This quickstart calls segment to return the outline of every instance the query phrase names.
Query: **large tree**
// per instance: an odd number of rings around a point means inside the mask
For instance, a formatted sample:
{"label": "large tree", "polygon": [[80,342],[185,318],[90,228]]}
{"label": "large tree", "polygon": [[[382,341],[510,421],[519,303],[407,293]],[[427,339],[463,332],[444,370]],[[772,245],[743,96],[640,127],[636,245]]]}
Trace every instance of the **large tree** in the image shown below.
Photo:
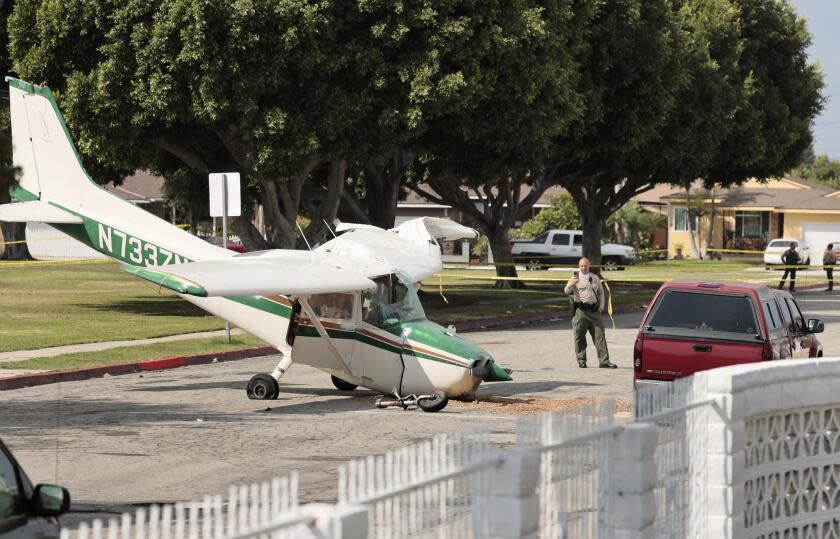
{"label": "large tree", "polygon": [[[197,182],[209,171],[238,170],[247,178],[250,198],[263,204],[269,245],[287,247],[294,245],[296,219],[301,210],[311,219],[307,237],[324,235],[323,222],[334,219],[342,199],[379,225],[391,222],[400,182],[415,154],[410,142],[425,129],[427,114],[461,102],[468,88],[458,63],[446,60],[454,53],[471,56],[459,49],[470,14],[489,9],[476,0],[449,0],[430,7],[425,1],[341,3],[303,0],[232,2],[167,0],[157,3],[115,3],[104,0],[69,0],[59,8],[54,0],[24,0],[16,11],[11,50],[22,76],[47,83],[59,90],[64,111],[89,167],[113,172],[142,167],[173,177],[178,169],[186,169]],[[234,229],[253,247],[264,247],[247,219],[239,219]],[[348,181],[353,191],[344,196]]]}
{"label": "large tree", "polygon": [[592,90],[585,127],[574,137],[558,139],[556,160],[568,159],[571,166],[564,169],[562,182],[576,201],[583,220],[584,253],[598,264],[603,224],[611,214],[639,194],[661,183],[687,184],[700,177],[710,185],[732,185],[751,177],[766,178],[794,165],[811,139],[809,125],[820,109],[822,81],[818,70],[807,62],[806,51],[809,39],[804,23],[785,0],[685,0],[666,2],[605,1],[593,27],[592,36],[600,46],[593,48],[585,67],[584,83]]}
{"label": "large tree", "polygon": [[580,118],[582,107],[575,56],[586,37],[579,29],[587,25],[593,3],[569,1],[556,2],[483,3],[492,7],[468,19],[469,25],[463,33],[464,49],[450,60],[464,66],[465,79],[473,89],[468,98],[430,118],[428,130],[423,134],[415,190],[427,199],[458,208],[489,240],[498,276],[508,278],[497,282],[498,287],[523,287],[522,282],[510,279],[517,275],[510,256],[508,230],[517,222],[529,218],[534,204],[553,183],[553,170],[534,167],[549,148],[552,140]]}

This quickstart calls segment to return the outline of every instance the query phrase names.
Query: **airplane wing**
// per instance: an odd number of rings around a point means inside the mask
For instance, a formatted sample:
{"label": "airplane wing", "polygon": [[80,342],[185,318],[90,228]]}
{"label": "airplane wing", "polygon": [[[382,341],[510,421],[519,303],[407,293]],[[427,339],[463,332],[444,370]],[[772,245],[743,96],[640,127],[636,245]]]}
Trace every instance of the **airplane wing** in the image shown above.
{"label": "airplane wing", "polygon": [[141,267],[126,264],[120,267],[125,271],[179,293],[203,297],[247,295],[301,295],[348,292],[374,289],[376,284],[356,268],[328,254],[293,250],[273,250],[214,260],[208,260],[163,266]]}
{"label": "airplane wing", "polygon": [[393,229],[387,230],[367,225],[344,224],[339,226],[347,232],[315,249],[339,256],[349,264],[353,263],[362,272],[369,276],[373,276],[398,271],[409,276],[412,282],[417,282],[442,270],[443,266],[440,246],[434,238],[450,240],[478,237],[476,231],[448,219],[424,217],[408,221]]}

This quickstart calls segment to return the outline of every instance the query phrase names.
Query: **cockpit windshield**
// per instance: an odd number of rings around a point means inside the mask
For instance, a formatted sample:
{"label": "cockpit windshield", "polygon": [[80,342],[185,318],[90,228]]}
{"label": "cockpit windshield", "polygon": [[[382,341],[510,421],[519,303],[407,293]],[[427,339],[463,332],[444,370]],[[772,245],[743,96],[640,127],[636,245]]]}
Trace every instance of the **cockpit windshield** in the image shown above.
{"label": "cockpit windshield", "polygon": [[364,292],[362,296],[362,317],[368,323],[382,328],[402,322],[425,319],[425,314],[414,286],[406,275],[398,273],[385,276],[378,277],[373,280],[378,286],[373,290]]}

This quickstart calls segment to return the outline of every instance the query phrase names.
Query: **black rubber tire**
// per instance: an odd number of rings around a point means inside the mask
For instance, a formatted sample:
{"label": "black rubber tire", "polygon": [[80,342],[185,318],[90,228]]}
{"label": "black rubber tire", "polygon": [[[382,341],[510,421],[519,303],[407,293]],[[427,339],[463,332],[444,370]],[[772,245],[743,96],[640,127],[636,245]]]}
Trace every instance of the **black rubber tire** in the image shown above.
{"label": "black rubber tire", "polygon": [[441,391],[437,391],[433,393],[432,397],[419,400],[417,404],[424,412],[434,413],[443,410],[447,405],[449,400],[447,395]]}
{"label": "black rubber tire", "polygon": [[604,265],[604,270],[609,271],[614,271],[619,270],[620,260],[614,257],[605,257],[602,261],[603,267]]}
{"label": "black rubber tire", "polygon": [[269,374],[261,373],[252,377],[249,382],[246,390],[248,398],[254,400],[273,400],[278,398],[279,394],[279,383]]}
{"label": "black rubber tire", "polygon": [[331,374],[331,380],[333,384],[338,390],[345,391],[351,391],[355,390],[358,386],[354,384],[347,382]]}
{"label": "black rubber tire", "polygon": [[541,265],[542,260],[536,259],[531,259],[526,263],[525,267],[526,271],[537,271],[547,269],[545,266]]}

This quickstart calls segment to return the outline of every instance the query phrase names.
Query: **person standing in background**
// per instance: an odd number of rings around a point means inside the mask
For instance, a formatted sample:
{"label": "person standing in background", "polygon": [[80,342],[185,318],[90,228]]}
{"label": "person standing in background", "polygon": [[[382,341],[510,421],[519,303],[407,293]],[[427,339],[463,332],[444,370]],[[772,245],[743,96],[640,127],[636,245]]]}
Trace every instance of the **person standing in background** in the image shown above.
{"label": "person standing in background", "polygon": [[826,291],[833,291],[833,267],[836,263],[836,255],[834,251],[833,244],[829,242],[823,255],[823,266],[825,267],[828,283],[828,287]]}
{"label": "person standing in background", "polygon": [[600,277],[590,272],[590,261],[584,257],[579,260],[579,269],[567,283],[564,289],[565,293],[572,296],[572,324],[574,335],[575,351],[579,368],[586,368],[586,333],[590,333],[597,352],[600,368],[617,368],[617,365],[610,362],[605,335],[604,325],[601,314],[605,304],[605,298]]}
{"label": "person standing in background", "polygon": [[781,261],[784,267],[785,267],[783,276],[778,285],[778,289],[783,289],[785,280],[789,277],[787,276],[790,275],[789,289],[793,293],[795,286],[797,268],[795,266],[801,262],[797,250],[798,245],[797,242],[791,242],[790,247],[781,255]]}

